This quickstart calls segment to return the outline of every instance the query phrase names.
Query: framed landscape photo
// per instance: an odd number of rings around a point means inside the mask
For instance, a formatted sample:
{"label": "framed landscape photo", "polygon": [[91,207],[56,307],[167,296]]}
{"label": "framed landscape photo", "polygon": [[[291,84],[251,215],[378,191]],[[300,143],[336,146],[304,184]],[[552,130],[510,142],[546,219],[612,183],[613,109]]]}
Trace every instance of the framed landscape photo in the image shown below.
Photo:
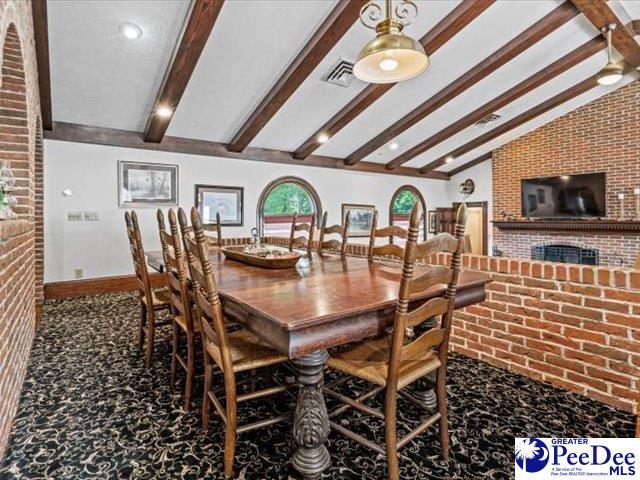
{"label": "framed landscape photo", "polygon": [[176,165],[136,162],[118,161],[118,196],[119,206],[178,206],[178,166]]}
{"label": "framed landscape photo", "polygon": [[429,233],[431,233],[435,234],[437,229],[437,218],[435,209],[430,211],[428,211],[428,229]]}
{"label": "framed landscape photo", "polygon": [[371,205],[349,204],[342,204],[342,216],[343,226],[346,219],[347,212],[350,212],[348,235],[350,237],[368,237],[370,234],[371,227],[375,210],[375,206]]}
{"label": "framed landscape photo", "polygon": [[243,226],[243,196],[244,188],[236,186],[195,185],[195,203],[197,207],[204,225],[216,223],[216,214],[219,213],[221,225],[230,226]]}

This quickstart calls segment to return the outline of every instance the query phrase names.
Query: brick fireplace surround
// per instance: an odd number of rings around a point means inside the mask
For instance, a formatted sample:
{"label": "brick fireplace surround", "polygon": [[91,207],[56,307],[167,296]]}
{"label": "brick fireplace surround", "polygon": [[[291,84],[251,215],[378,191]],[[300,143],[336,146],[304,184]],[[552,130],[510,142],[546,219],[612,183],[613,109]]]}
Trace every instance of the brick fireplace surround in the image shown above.
{"label": "brick fireplace surround", "polygon": [[[607,216],[616,219],[620,218],[620,206],[617,194],[624,193],[625,218],[629,219],[634,215],[635,201],[633,190],[640,185],[640,81],[635,81],[571,112],[493,151],[492,155],[493,199],[493,220],[500,220],[503,210],[519,217],[521,210],[520,180],[526,178],[567,175],[606,171],[607,192],[606,199]],[[510,231],[493,228],[493,244],[509,257],[530,258],[530,245],[562,244],[599,249],[601,265],[631,267],[640,251],[640,235],[636,233],[594,233]]]}

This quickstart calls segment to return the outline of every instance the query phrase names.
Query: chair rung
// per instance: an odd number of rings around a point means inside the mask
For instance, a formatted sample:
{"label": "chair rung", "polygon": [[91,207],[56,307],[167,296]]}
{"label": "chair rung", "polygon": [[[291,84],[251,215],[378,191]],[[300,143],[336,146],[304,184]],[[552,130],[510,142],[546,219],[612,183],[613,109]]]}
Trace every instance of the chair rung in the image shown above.
{"label": "chair rung", "polygon": [[237,396],[237,403],[247,401],[279,393],[286,391],[289,388],[286,386],[278,386],[255,391],[245,394]]}
{"label": "chair rung", "polygon": [[330,428],[363,445],[381,454],[386,456],[386,452],[383,448],[378,445],[355,433],[341,426],[334,422],[330,422]]}
{"label": "chair rung", "polygon": [[398,450],[403,447],[417,436],[435,423],[441,417],[440,413],[435,413],[413,430],[408,433],[408,434],[398,441],[397,446]]}
{"label": "chair rung", "polygon": [[206,393],[208,394],[207,395],[213,404],[218,414],[223,420],[225,424],[227,423],[226,414],[225,410],[222,407],[220,403],[214,394],[210,391]]}
{"label": "chair rung", "polygon": [[183,358],[178,354],[176,352],[175,357],[178,362],[182,367],[185,371],[188,371],[187,365]]}
{"label": "chair rung", "polygon": [[[361,403],[374,396],[385,388],[380,386],[360,396],[353,399],[353,401]],[[330,419],[338,415],[351,408],[351,405],[347,404],[338,407],[328,414]]]}
{"label": "chair rung", "polygon": [[236,429],[238,434],[261,428],[282,422],[289,419],[289,415],[282,415],[263,420],[241,426]]}
{"label": "chair rung", "polygon": [[378,410],[363,404],[362,402],[363,400],[357,401],[347,397],[343,395],[326,388],[322,390],[327,394],[351,406],[352,407],[383,420],[385,419],[384,414]]}
{"label": "chair rung", "polygon": [[340,385],[350,379],[351,378],[347,376],[343,376],[325,384],[325,388],[332,389],[335,387]]}

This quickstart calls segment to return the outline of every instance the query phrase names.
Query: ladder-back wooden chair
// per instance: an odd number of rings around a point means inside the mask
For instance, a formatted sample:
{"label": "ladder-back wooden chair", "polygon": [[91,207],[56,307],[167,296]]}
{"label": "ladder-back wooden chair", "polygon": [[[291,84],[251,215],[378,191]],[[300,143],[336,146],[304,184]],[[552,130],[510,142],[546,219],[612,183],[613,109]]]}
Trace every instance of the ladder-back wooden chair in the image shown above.
{"label": "ladder-back wooden chair", "polygon": [[[343,258],[346,254],[346,251],[348,239],[348,234],[350,211],[347,211],[346,217],[344,221],[344,225],[337,224],[327,227],[328,212],[324,211],[323,217],[318,240],[318,252],[321,253],[325,250],[329,250],[340,253]],[[341,240],[333,238],[334,239],[325,240],[325,235],[337,234],[341,236]]]}
{"label": "ladder-back wooden chair", "polygon": [[156,312],[170,309],[170,304],[168,290],[164,288],[158,289],[152,289],[149,277],[144,250],[142,243],[137,215],[135,211],[125,212],[126,227],[132,256],[137,287],[139,292],[140,314],[138,340],[138,348],[142,350],[146,336],[147,341],[145,359],[147,369],[151,366],[153,357],[155,333],[155,327],[169,324],[166,322],[156,322]]}
{"label": "ladder-back wooden chair", "polygon": [[[176,370],[178,365],[184,369],[186,374],[184,401],[184,409],[190,411],[195,371],[196,339],[199,335],[199,325],[194,321],[191,286],[187,271],[186,261],[176,215],[173,209],[169,209],[168,215],[170,226],[170,233],[166,231],[163,211],[158,209],[157,218],[171,304],[173,331],[173,338],[170,379],[172,386],[176,382]],[[186,337],[187,355],[185,359],[179,352],[182,335]]]}
{"label": "ladder-back wooden chair", "polygon": [[[252,333],[243,329],[227,332],[228,325],[224,319],[219,296],[212,268],[208,246],[197,209],[193,208],[191,212],[193,235],[182,234],[196,303],[196,311],[201,324],[204,359],[204,390],[202,419],[203,429],[208,427],[211,403],[226,425],[225,440],[224,471],[227,477],[232,476],[236,436],[240,433],[275,424],[288,419],[288,415],[283,415],[240,426],[237,425],[237,406],[239,402],[251,400],[286,391],[289,387],[281,385],[238,395],[236,391],[236,373],[253,370],[287,361],[288,357],[274,350]],[[225,406],[224,407],[212,388],[213,365],[217,365],[223,374]],[[183,233],[188,227],[185,213],[181,208],[177,214]]]}
{"label": "ladder-back wooden chair", "polygon": [[[406,246],[392,335],[367,341],[332,354],[327,363],[332,368],[375,384],[376,388],[354,400],[328,389],[327,393],[346,403],[336,410],[338,414],[349,408],[355,408],[384,420],[385,426],[386,449],[332,421],[331,428],[386,456],[388,463],[389,478],[395,480],[399,479],[398,450],[404,446],[434,423],[439,421],[440,439],[443,457],[448,458],[449,444],[445,382],[448,346],[456,291],[458,281],[466,219],[466,205],[462,204],[458,209],[454,236],[444,233],[422,243],[417,243],[421,207],[417,203],[411,212],[409,233]],[[436,372],[436,392],[438,404],[438,411],[422,422],[401,439],[397,440],[396,423],[397,397],[401,389],[432,372]],[[414,278],[414,263],[439,252],[452,252],[450,266],[432,266],[426,273]],[[408,308],[411,297],[433,285],[447,283],[446,291],[440,296],[426,301],[409,312]],[[366,405],[364,401],[385,389],[385,414]],[[440,323],[415,338],[413,329],[434,316],[440,317]]]}
{"label": "ladder-back wooden chair", "polygon": [[[403,258],[405,249],[393,243],[392,239],[396,237],[407,240],[408,236],[408,231],[396,225],[392,225],[382,228],[377,229],[378,213],[377,209],[374,213],[370,232],[368,249],[366,257],[371,258],[375,256],[391,256],[399,258]],[[376,245],[376,238],[390,238],[390,243],[383,245]]]}
{"label": "ladder-back wooden chair", "polygon": [[[297,211],[293,217],[289,242],[289,251],[291,251],[295,248],[305,248],[308,254],[311,250],[313,241],[315,226],[315,214],[313,214],[309,223],[298,223],[297,218]],[[295,236],[297,231],[304,231],[308,232],[308,236]]]}

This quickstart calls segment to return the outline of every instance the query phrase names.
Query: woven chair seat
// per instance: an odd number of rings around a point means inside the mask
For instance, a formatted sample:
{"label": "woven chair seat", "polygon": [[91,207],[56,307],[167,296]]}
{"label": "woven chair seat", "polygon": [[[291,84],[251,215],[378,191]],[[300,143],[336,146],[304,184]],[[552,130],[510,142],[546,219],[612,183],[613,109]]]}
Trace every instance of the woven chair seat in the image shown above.
{"label": "woven chair seat", "polygon": [[[188,328],[185,319],[183,315],[177,315],[173,317],[173,319],[184,332],[188,332]],[[199,322],[193,322],[194,330],[196,332],[200,332],[200,326]]]}
{"label": "woven chair seat", "polygon": [[[387,337],[366,341],[348,348],[332,353],[327,362],[328,366],[342,372],[365,380],[381,386],[386,386],[387,382],[390,345]],[[399,370],[398,389],[400,389],[416,380],[437,369],[441,364],[434,350],[428,349],[402,358]]]}
{"label": "woven chair seat", "polygon": [[[169,294],[168,289],[164,288],[159,288],[161,289],[156,289],[151,291],[152,297],[152,307],[157,308],[168,307],[170,304],[170,298]],[[146,295],[142,295],[142,302],[148,306]]]}
{"label": "woven chair seat", "polygon": [[[274,350],[268,345],[252,333],[246,330],[238,330],[227,334],[229,349],[233,364],[233,372],[239,372],[259,368],[278,363],[288,360],[288,357]],[[223,369],[222,359],[220,353],[220,349],[212,343],[208,343],[206,349],[207,352],[220,368]]]}

